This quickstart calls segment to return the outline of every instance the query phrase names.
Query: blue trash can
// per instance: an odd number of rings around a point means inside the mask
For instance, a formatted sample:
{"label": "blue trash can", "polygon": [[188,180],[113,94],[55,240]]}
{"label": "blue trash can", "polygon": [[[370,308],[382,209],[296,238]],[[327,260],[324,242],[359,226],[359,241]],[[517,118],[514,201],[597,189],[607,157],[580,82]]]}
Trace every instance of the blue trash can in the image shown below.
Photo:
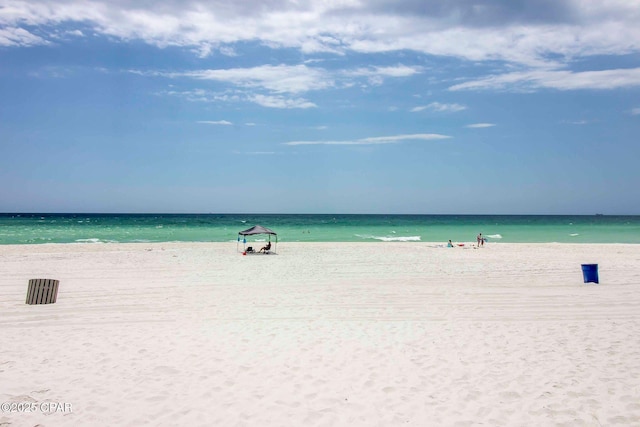
{"label": "blue trash can", "polygon": [[598,264],[582,264],[582,270],[583,274],[584,282],[585,283],[593,282],[597,284],[599,283],[598,272]]}

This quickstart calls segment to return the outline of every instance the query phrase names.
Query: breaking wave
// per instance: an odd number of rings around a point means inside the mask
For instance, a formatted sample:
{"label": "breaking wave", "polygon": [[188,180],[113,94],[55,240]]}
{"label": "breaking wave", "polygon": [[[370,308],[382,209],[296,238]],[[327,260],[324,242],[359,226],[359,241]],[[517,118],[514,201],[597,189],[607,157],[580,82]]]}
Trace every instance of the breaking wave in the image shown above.
{"label": "breaking wave", "polygon": [[88,239],[76,239],[75,242],[80,243],[104,243],[101,239],[95,238],[90,238]]}
{"label": "breaking wave", "polygon": [[379,241],[391,242],[396,241],[400,242],[417,241],[421,241],[421,236],[396,236],[392,237],[384,236],[362,235],[355,234],[356,236],[364,239],[381,240]]}
{"label": "breaking wave", "polygon": [[[116,240],[105,239],[93,238],[89,238],[87,239],[76,239],[75,242],[78,243],[97,243],[95,244],[102,243],[120,243]],[[133,240],[134,243],[137,240]]]}

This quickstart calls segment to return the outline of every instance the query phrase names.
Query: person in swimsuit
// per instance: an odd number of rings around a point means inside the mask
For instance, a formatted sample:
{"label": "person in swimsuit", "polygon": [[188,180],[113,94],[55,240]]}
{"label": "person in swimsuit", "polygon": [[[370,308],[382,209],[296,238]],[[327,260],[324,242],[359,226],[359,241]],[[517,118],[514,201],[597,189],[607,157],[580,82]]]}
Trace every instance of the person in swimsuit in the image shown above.
{"label": "person in swimsuit", "polygon": [[266,245],[259,250],[259,252],[263,252],[263,250],[266,254],[266,251],[269,251],[271,247],[271,242],[269,241]]}

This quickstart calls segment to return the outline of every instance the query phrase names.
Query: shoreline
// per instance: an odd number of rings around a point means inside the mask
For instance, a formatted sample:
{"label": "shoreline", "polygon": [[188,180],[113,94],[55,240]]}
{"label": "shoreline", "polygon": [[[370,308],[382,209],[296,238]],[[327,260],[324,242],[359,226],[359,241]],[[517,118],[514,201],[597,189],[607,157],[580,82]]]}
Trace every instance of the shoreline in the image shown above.
{"label": "shoreline", "polygon": [[[278,243],[278,256],[242,256],[232,243],[192,243],[58,244],[0,246],[0,324],[4,338],[0,353],[0,402],[71,405],[71,412],[0,413],[0,424],[62,426],[88,425],[155,426],[188,425],[306,426],[435,425],[632,425],[640,423],[640,283],[637,244],[489,244],[479,249],[444,248],[440,242],[310,243]],[[24,303],[28,279],[42,276],[61,280],[57,303],[31,306]],[[599,263],[600,284],[584,284],[580,263]]]}
{"label": "shoreline", "polygon": [[[150,246],[171,245],[216,245],[233,246],[238,242],[235,240],[229,240],[225,242],[215,241],[173,241],[125,242],[103,241],[88,242],[84,241],[80,242],[55,242],[33,243],[16,243],[0,244],[0,248],[14,247],[79,246],[86,247],[99,246],[107,246],[134,245],[142,246],[146,245]],[[385,241],[373,239],[365,241],[293,241],[279,240],[277,245],[399,245],[435,247],[447,246],[447,241]],[[498,246],[525,246],[563,245],[570,246],[606,246],[615,245],[636,246],[640,245],[640,243],[618,242],[514,242],[489,241],[485,243],[485,247]],[[454,241],[453,243],[457,245],[459,243],[464,244],[465,247],[476,246],[476,242],[472,240],[466,241]],[[247,241],[247,245],[252,244],[252,245],[264,243],[268,240],[263,240]]]}
{"label": "shoreline", "polygon": [[279,241],[295,243],[331,242],[340,243],[360,242],[371,243],[398,241],[421,243],[427,242],[474,241],[480,231],[492,244],[501,243],[633,243],[640,244],[640,216],[508,215],[300,215],[277,214],[269,215],[248,214],[162,215],[158,214],[140,215],[66,215],[41,216],[36,215],[16,218],[0,217],[0,244],[93,243],[148,243],[185,242],[225,243],[236,240],[240,231],[257,224],[261,224],[277,232]]}

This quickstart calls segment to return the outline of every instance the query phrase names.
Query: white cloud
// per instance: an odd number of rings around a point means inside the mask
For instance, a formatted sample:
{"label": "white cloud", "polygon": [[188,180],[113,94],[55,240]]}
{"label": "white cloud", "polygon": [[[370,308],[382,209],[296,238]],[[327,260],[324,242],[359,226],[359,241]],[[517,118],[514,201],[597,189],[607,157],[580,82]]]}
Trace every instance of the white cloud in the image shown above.
{"label": "white cloud", "polygon": [[372,76],[387,77],[408,77],[422,72],[422,67],[413,67],[400,64],[396,66],[359,68],[357,69],[344,71],[343,75],[350,76],[363,76],[368,77]]}
{"label": "white cloud", "polygon": [[202,89],[195,89],[193,90],[184,90],[186,91],[172,90],[163,91],[156,94],[159,96],[172,96],[181,98],[191,102],[238,102],[243,101],[246,99],[239,94],[229,93],[218,93]]}
{"label": "white cloud", "polygon": [[420,72],[421,68],[403,66],[362,68],[353,70],[330,72],[322,68],[311,67],[302,64],[293,66],[285,65],[272,66],[267,65],[245,68],[211,69],[179,72],[127,70],[127,72],[143,76],[162,77],[175,79],[186,78],[226,83],[236,86],[235,95],[224,94],[222,95],[201,89],[181,92],[168,90],[167,95],[181,96],[191,101],[208,102],[228,100],[232,101],[245,100],[270,108],[314,108],[316,104],[303,98],[287,98],[283,94],[295,94],[332,88],[338,85],[337,80],[346,78],[347,82],[339,83],[343,87],[349,87],[351,79],[364,77],[369,79],[370,84],[374,78],[410,76]]}
{"label": "white cloud", "polygon": [[0,27],[0,46],[5,46],[9,47],[16,46],[32,46],[49,44],[48,41],[22,28],[11,27],[5,28]]}
{"label": "white cloud", "polygon": [[640,86],[640,68],[632,68],[628,69],[619,69],[596,71],[573,72],[566,70],[536,70],[495,75],[451,86],[449,90],[483,90],[490,89],[513,90],[529,90],[543,88],[562,90],[601,89],[614,89],[634,87]]}
{"label": "white cloud", "polygon": [[219,48],[219,52],[223,55],[227,56],[232,57],[238,56],[238,54],[234,48],[228,46],[224,46]]}
{"label": "white cloud", "polygon": [[413,140],[411,141],[422,140],[438,140],[451,138],[450,136],[438,134],[410,134],[406,135],[401,135],[378,137],[371,137],[354,140],[330,141],[292,141],[284,143],[284,145],[296,146],[299,145],[365,145],[388,144],[398,143],[402,141]]}
{"label": "white cloud", "polygon": [[394,78],[411,76],[421,72],[421,68],[401,65],[390,67],[380,67],[362,68],[332,72],[322,68],[308,66],[303,64],[295,65],[282,65],[267,65],[245,68],[210,69],[180,72],[147,71],[131,70],[129,72],[143,75],[162,76],[172,78],[186,77],[201,80],[206,80],[224,82],[247,88],[260,88],[275,93],[299,93],[330,88],[338,86],[337,80],[345,80],[341,86],[349,86],[352,79],[362,77],[368,79],[370,83],[380,84],[385,77]]}
{"label": "white cloud", "polygon": [[232,84],[241,88],[253,89],[257,88],[267,90],[276,93],[298,93],[329,88],[334,85],[333,78],[324,69],[308,67],[304,65],[289,66],[285,65],[272,66],[268,65],[255,67],[245,68],[212,69],[178,72],[129,70],[127,72],[145,76],[173,78],[189,78],[199,80],[215,81]]}
{"label": "white cloud", "polygon": [[292,99],[279,96],[273,96],[258,94],[249,96],[248,100],[262,106],[272,108],[290,109],[299,108],[304,109],[317,107],[315,104],[305,99],[301,98]]}
{"label": "white cloud", "polygon": [[[127,43],[136,40],[161,48],[172,46],[186,48],[201,57],[220,55],[230,57],[243,55],[242,45],[249,43],[275,50],[290,49],[305,53],[325,53],[337,55],[410,52],[478,62],[500,63],[518,71],[476,78],[451,86],[450,90],[478,90],[482,89],[528,91],[550,88],[561,90],[594,89],[607,90],[640,86],[639,68],[571,72],[568,67],[574,62],[586,57],[636,55],[640,52],[640,4],[638,0],[497,1],[479,4],[464,0],[451,1],[379,0],[302,1],[270,0],[263,4],[247,0],[221,0],[214,2],[182,2],[175,0],[159,0],[152,2],[132,2],[124,0],[5,0],[0,11],[0,46],[15,48],[69,42],[70,38],[60,38],[61,34],[105,36],[111,41]],[[266,65],[258,67],[203,70],[174,74],[196,79],[226,82],[244,88],[260,88],[274,94],[299,94],[309,91],[356,85],[361,79],[370,85],[380,85],[388,78],[410,77],[425,71],[420,67],[404,65],[378,66],[331,72],[306,65],[313,63],[313,58],[300,65]],[[420,111],[430,107],[421,105],[412,111]],[[454,108],[433,111],[461,111]]]}
{"label": "white cloud", "polygon": [[415,107],[410,110],[412,112],[418,112],[426,110],[429,110],[437,112],[458,112],[467,109],[467,107],[463,105],[455,103],[445,104],[437,102],[433,102],[429,104],[424,106],[419,106]]}
{"label": "white cloud", "polygon": [[496,126],[495,124],[489,123],[478,123],[474,124],[471,124],[464,127],[471,128],[487,128]]}
{"label": "white cloud", "polygon": [[634,115],[640,115],[640,107],[636,108],[634,108],[631,110],[631,114]]}
{"label": "white cloud", "polygon": [[73,30],[65,31],[64,34],[69,36],[78,37],[85,37],[84,33],[82,31],[75,29],[77,30]]}
{"label": "white cloud", "polygon": [[[400,64],[396,66],[382,67],[365,67],[349,70],[345,70],[340,74],[344,77],[348,78],[357,78],[361,77],[366,78],[369,84],[373,86],[379,86],[383,84],[386,78],[394,78],[409,77],[422,72],[422,67],[411,67]],[[353,83],[346,81],[344,86],[349,86]]]}
{"label": "white cloud", "polygon": [[[218,93],[202,89],[196,89],[185,91],[169,90],[157,93],[160,96],[173,96],[181,98],[191,102],[204,102],[208,103],[217,102],[229,102],[233,103],[244,102],[251,102],[266,107],[271,108],[290,109],[299,108],[303,109],[316,107],[316,104],[303,98],[289,98],[279,95],[268,95],[237,92],[227,93]],[[215,124],[232,124],[224,121],[202,121],[198,123]],[[247,122],[246,126],[252,126],[256,124]]]}
{"label": "white cloud", "polygon": [[170,73],[166,75],[176,77],[181,76],[204,80],[212,80],[232,83],[239,86],[252,88],[259,87],[278,93],[297,93],[328,88],[334,85],[331,76],[322,69],[309,67],[305,65],[297,65],[293,66],[283,65],[274,66],[265,65],[249,68],[215,69],[176,73]]}
{"label": "white cloud", "polygon": [[[0,13],[0,26],[3,30],[21,28],[22,36],[0,37],[0,44],[7,46],[27,46],[44,43],[48,39],[47,32],[57,25],[81,24],[96,33],[124,41],[137,40],[160,47],[177,46],[189,48],[201,56],[219,53],[226,55],[235,52],[235,44],[243,42],[257,42],[273,48],[294,48],[306,53],[325,52],[342,55],[350,52],[369,53],[399,51],[412,51],[432,55],[455,57],[473,61],[499,60],[536,67],[561,64],[578,57],[594,55],[620,55],[637,53],[640,48],[640,8],[637,0],[598,0],[562,1],[540,0],[536,2],[504,1],[481,5],[468,1],[431,2],[378,0],[372,1],[345,0],[324,2],[271,0],[263,4],[250,1],[183,2],[172,0],[159,0],[152,2],[133,2],[121,0],[5,0]],[[23,27],[39,27],[39,37],[29,33]]]}
{"label": "white cloud", "polygon": [[221,120],[217,121],[198,121],[197,123],[201,124],[220,125],[232,125],[233,123],[226,120]]}

